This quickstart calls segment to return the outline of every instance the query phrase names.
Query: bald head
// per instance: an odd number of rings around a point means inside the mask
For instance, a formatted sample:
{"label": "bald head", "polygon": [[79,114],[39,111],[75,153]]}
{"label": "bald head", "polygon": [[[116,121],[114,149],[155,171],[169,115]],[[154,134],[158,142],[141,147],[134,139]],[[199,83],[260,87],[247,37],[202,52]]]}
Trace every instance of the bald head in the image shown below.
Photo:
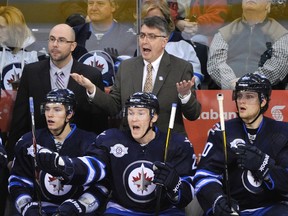
{"label": "bald head", "polygon": [[55,26],[51,29],[49,36],[53,36],[57,38],[61,37],[65,38],[69,41],[75,41],[75,33],[73,29],[69,25],[65,24],[59,24]]}
{"label": "bald head", "polygon": [[52,28],[49,35],[48,50],[52,61],[58,68],[62,68],[70,62],[72,58],[72,53],[78,44],[75,41],[75,33],[74,31],[69,25],[65,24],[58,24]]}

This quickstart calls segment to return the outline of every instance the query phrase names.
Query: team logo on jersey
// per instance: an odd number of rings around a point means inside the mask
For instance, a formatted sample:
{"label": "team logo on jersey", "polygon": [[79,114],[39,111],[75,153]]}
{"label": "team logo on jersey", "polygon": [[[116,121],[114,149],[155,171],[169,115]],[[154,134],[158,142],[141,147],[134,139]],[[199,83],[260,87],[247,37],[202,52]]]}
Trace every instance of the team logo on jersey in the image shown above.
{"label": "team logo on jersey", "polygon": [[124,186],[128,197],[134,201],[140,203],[145,203],[149,202],[154,199],[155,199],[155,194],[154,192],[156,185],[152,182],[154,177],[154,173],[152,169],[152,163],[153,162],[140,160],[141,161],[136,161],[129,165],[125,170],[123,174]]}
{"label": "team logo on jersey", "polygon": [[41,188],[44,195],[47,199],[55,200],[55,201],[67,199],[75,194],[77,190],[77,188],[76,186],[68,185],[62,183],[61,178],[52,176],[51,174],[41,171],[40,174]]}
{"label": "team logo on jersey", "polygon": [[3,89],[7,90],[11,90],[13,89],[12,86],[13,83],[21,81],[20,80],[20,79],[22,71],[21,67],[21,63],[11,63],[13,64],[6,65],[3,69],[2,77],[2,81],[1,85]]}
{"label": "team logo on jersey", "polygon": [[261,193],[263,191],[262,184],[262,180],[257,180],[253,175],[250,170],[244,170],[242,174],[242,183],[246,190],[248,190],[250,193],[257,194]]}
{"label": "team logo on jersey", "polygon": [[96,67],[100,72],[101,70],[104,85],[107,86],[111,86],[113,85],[115,76],[114,63],[111,57],[108,53],[101,50],[95,50],[87,53],[80,57],[78,61],[87,65],[89,65],[93,67]]}
{"label": "team logo on jersey", "polygon": [[128,154],[128,147],[123,146],[125,145],[119,144],[115,144],[114,146],[110,147],[110,154],[112,154],[116,157],[118,158],[122,157],[126,154]]}
{"label": "team logo on jersey", "polygon": [[238,144],[245,144],[245,141],[243,139],[237,138],[238,139],[234,139],[231,143],[230,141],[230,148],[234,149],[232,148],[238,148]]}

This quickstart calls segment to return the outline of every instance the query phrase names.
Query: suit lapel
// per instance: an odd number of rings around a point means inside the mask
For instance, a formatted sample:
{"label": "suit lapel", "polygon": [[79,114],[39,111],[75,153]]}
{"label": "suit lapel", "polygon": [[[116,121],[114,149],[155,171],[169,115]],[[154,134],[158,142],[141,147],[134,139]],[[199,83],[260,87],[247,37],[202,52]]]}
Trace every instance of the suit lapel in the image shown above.
{"label": "suit lapel", "polygon": [[45,91],[43,92],[49,92],[51,91],[51,87],[50,72],[50,61],[49,59],[47,60],[41,60],[43,61],[41,67],[40,65],[40,70],[38,74],[39,78],[38,80],[40,80],[42,89]]}
{"label": "suit lapel", "polygon": [[134,70],[133,74],[131,78],[133,83],[133,91],[135,92],[142,91],[142,87],[143,75],[144,62],[142,56],[139,56],[139,59],[138,57],[135,63],[135,72]]}
{"label": "suit lapel", "polygon": [[[68,85],[67,88],[73,90],[74,94],[79,89],[81,88],[81,84],[80,86],[72,77],[69,77]],[[78,62],[74,60],[73,61],[73,66],[72,64],[71,72],[74,71],[78,71],[79,74],[83,74],[77,70],[78,64]]]}
{"label": "suit lapel", "polygon": [[165,51],[161,60],[160,63],[156,77],[155,84],[154,82],[153,94],[157,95],[164,83],[171,69],[170,66],[170,59],[169,54]]}

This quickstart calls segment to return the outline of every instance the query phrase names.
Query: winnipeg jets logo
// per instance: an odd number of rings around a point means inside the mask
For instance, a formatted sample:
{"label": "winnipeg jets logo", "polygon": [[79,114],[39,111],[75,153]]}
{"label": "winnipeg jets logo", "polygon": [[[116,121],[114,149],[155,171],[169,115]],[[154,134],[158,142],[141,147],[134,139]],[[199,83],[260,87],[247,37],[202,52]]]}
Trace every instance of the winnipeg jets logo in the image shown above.
{"label": "winnipeg jets logo", "polygon": [[119,144],[115,144],[114,146],[110,147],[110,154],[112,154],[116,157],[118,158],[122,157],[126,154],[128,154],[128,147],[123,146],[125,145]]}
{"label": "winnipeg jets logo", "polygon": [[109,66],[107,61],[104,56],[105,56],[105,54],[109,55],[107,53],[98,51],[95,51],[93,55],[92,52],[84,54],[79,60],[81,62],[88,65],[95,67],[101,71],[102,75],[108,72],[109,70]]}
{"label": "winnipeg jets logo", "polygon": [[67,195],[70,193],[70,195],[73,191],[72,186],[70,185],[62,184],[61,179],[62,178],[52,176],[51,174],[43,172],[41,172],[41,178],[44,177],[43,182],[45,187],[43,189],[47,196],[48,197],[55,196],[57,197]]}
{"label": "winnipeg jets logo", "polygon": [[111,86],[114,82],[115,72],[113,59],[111,57],[108,53],[100,50],[93,50],[95,51],[90,51],[90,52],[83,55],[78,61],[79,61],[82,63],[95,67],[101,71],[104,85],[107,86]]}
{"label": "winnipeg jets logo", "polygon": [[64,191],[63,186],[59,178],[51,176],[48,177],[49,181],[48,179],[49,185],[51,185],[53,187],[53,191],[56,192],[63,191],[63,189]]}
{"label": "winnipeg jets logo", "polygon": [[140,170],[140,172],[138,172],[137,176],[133,177],[132,175],[132,181],[137,187],[137,191],[140,191],[143,195],[143,191],[148,191],[147,188],[150,184],[151,185],[153,177],[150,177],[147,173],[146,171],[145,173],[145,168],[143,164],[142,163]]}
{"label": "winnipeg jets logo", "polygon": [[138,203],[146,203],[151,201],[155,199],[155,193],[154,193],[156,186],[153,182],[154,177],[154,173],[152,169],[152,162],[144,160],[140,160],[132,163],[124,170],[123,175],[123,182],[126,193],[127,196],[132,200]]}
{"label": "winnipeg jets logo", "polygon": [[22,63],[13,63],[8,65],[7,65],[3,68],[2,81],[2,88],[8,90],[13,90],[12,83],[17,82],[19,81],[22,73],[21,64]]}
{"label": "winnipeg jets logo", "polygon": [[241,177],[242,179],[242,183],[246,190],[250,192],[250,193],[257,194],[261,193],[263,190],[262,186],[261,186],[263,181],[261,180],[256,180],[252,173],[248,170],[244,170]]}

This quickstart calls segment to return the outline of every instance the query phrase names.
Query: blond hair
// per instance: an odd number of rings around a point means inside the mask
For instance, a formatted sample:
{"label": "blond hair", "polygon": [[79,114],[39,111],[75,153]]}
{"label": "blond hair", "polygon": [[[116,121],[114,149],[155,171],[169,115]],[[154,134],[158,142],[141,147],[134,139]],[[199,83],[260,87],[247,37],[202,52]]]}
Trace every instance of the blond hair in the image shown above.
{"label": "blond hair", "polygon": [[164,19],[167,21],[169,28],[169,33],[173,32],[175,29],[175,25],[171,16],[170,9],[166,0],[145,0],[142,5],[141,13],[141,17],[144,18],[146,17],[149,12],[150,11],[154,9],[159,9],[163,15]]}
{"label": "blond hair", "polygon": [[11,6],[1,6],[0,9],[0,16],[4,18],[7,24],[8,31],[9,41],[5,42],[5,44],[11,47],[14,47],[13,53],[15,53],[19,51],[22,47],[24,43],[24,42],[27,38],[32,36],[32,32],[31,31],[27,25],[23,14],[18,8]]}

